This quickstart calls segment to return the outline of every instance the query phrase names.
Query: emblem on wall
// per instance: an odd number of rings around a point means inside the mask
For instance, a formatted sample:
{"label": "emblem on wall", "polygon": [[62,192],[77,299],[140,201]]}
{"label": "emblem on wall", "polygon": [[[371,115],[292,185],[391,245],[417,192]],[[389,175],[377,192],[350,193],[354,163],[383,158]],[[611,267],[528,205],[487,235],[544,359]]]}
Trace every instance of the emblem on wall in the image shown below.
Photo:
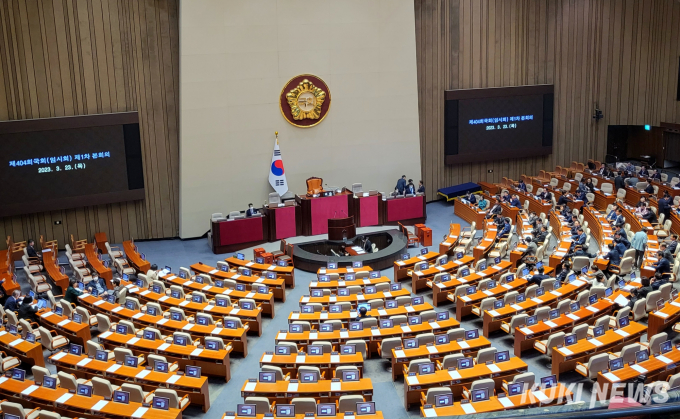
{"label": "emblem on wall", "polygon": [[329,89],[325,82],[314,75],[304,74],[292,78],[283,88],[280,95],[280,109],[285,119],[290,123],[295,126],[303,128],[315,126],[321,122],[327,114],[330,108],[331,98]]}

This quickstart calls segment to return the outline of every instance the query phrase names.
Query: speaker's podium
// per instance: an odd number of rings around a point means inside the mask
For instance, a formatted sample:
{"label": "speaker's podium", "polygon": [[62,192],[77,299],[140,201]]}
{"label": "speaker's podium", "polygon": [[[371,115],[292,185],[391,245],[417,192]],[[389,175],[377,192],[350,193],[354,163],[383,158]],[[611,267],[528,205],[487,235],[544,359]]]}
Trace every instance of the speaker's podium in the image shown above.
{"label": "speaker's podium", "polygon": [[340,218],[328,218],[328,239],[333,241],[337,241],[354,238],[356,235],[356,229],[353,215],[348,217]]}

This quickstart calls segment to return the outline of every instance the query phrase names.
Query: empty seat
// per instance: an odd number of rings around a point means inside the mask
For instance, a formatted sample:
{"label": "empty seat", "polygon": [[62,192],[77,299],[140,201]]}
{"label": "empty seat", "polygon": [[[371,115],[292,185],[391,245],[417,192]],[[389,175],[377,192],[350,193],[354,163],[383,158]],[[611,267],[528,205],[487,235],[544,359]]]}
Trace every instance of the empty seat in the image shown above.
{"label": "empty seat", "polygon": [[606,353],[602,353],[591,356],[586,364],[581,363],[577,362],[576,368],[576,372],[587,378],[592,380],[597,378],[597,374],[602,371],[608,369],[609,361],[609,355]]}
{"label": "empty seat", "polygon": [[345,412],[349,411],[356,412],[356,404],[361,403],[365,401],[363,397],[359,395],[344,395],[339,398],[338,405],[338,412]]}
{"label": "empty seat", "polygon": [[38,328],[40,334],[41,340],[42,345],[51,352],[54,352],[65,346],[69,344],[69,340],[65,337],[57,334],[54,330],[49,330],[43,327]]}
{"label": "empty seat", "polygon": [[37,419],[39,415],[39,408],[35,408],[31,410],[25,410],[21,404],[5,401],[0,404],[0,408],[5,416],[12,415],[20,419]]}

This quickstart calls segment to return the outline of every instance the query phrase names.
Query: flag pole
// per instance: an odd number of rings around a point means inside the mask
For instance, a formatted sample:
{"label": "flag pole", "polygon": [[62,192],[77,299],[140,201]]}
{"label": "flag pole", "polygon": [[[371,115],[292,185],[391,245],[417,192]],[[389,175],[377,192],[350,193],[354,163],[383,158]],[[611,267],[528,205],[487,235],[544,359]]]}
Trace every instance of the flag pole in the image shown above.
{"label": "flag pole", "polygon": [[276,141],[278,146],[278,131],[275,131]]}

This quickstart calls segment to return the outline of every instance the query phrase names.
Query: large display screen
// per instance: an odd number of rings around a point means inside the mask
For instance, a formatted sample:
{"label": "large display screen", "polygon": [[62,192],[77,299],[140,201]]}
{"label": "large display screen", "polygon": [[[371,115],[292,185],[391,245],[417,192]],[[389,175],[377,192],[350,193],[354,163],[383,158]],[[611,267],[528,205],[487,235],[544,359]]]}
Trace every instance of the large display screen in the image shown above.
{"label": "large display screen", "polygon": [[542,85],[505,88],[459,90],[446,92],[445,113],[445,151],[447,164],[465,163],[492,160],[527,157],[550,154],[552,150],[553,86]]}
{"label": "large display screen", "polygon": [[141,148],[137,115],[117,114],[78,117],[4,122],[0,124],[0,189],[0,216],[4,216],[103,204],[144,198],[144,186]]}

